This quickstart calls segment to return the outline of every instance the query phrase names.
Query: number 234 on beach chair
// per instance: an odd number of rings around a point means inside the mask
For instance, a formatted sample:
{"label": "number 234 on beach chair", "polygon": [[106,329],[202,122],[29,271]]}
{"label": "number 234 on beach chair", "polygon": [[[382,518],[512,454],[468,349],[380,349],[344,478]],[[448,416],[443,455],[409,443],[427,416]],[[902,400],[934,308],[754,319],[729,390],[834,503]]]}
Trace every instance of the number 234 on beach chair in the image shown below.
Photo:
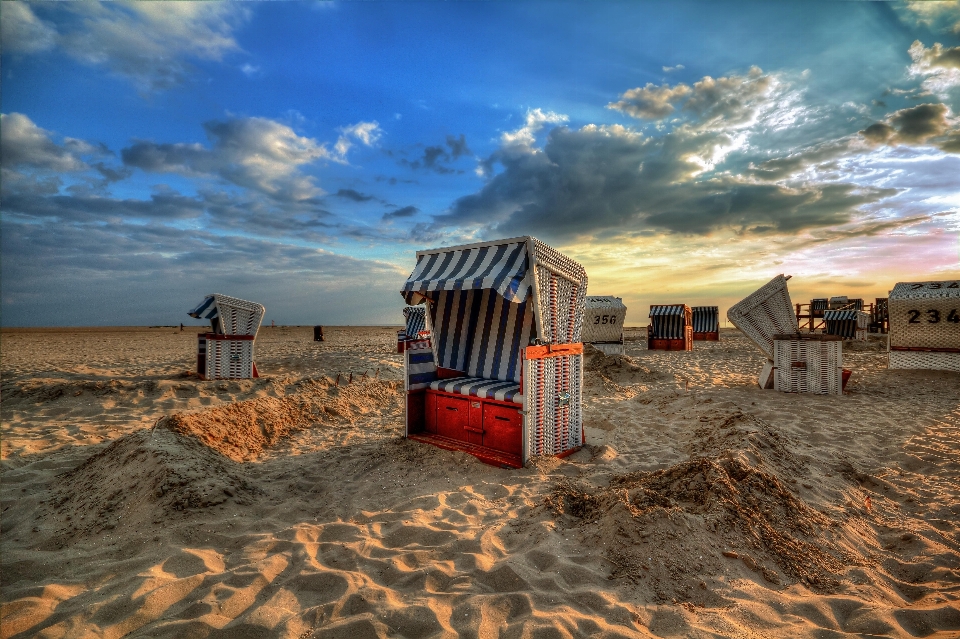
{"label": "number 234 on beach chair", "polygon": [[401,291],[408,304],[425,304],[427,325],[432,340],[408,341],[405,356],[405,433],[408,438],[449,449],[465,451],[490,464],[521,468],[534,455],[566,455],[582,445],[582,328],[587,279],[583,266],[530,236],[418,252],[416,267]]}

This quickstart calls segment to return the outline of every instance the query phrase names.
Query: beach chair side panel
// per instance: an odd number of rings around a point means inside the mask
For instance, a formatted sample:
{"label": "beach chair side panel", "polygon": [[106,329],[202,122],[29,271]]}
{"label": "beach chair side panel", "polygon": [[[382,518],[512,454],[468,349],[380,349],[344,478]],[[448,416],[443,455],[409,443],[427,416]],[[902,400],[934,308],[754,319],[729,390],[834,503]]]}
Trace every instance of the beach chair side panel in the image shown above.
{"label": "beach chair side panel", "polygon": [[578,449],[583,443],[582,387],[583,381],[583,350],[566,355],[529,357],[524,360],[523,384],[525,401],[524,452],[524,463],[532,456],[568,454]]}

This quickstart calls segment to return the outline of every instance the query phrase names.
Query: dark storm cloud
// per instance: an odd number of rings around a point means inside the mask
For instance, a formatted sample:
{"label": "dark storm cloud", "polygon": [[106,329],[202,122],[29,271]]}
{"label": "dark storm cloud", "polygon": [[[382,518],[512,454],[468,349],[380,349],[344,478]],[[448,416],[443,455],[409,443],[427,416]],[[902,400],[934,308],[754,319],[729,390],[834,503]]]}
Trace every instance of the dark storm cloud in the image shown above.
{"label": "dark storm cloud", "polygon": [[947,118],[949,110],[943,103],[931,103],[899,110],[887,116],[884,121],[874,123],[859,132],[869,143],[894,145],[903,144],[928,144],[936,146],[947,152],[954,152],[956,148],[956,138],[960,133],[960,129],[952,127]]}
{"label": "dark storm cloud", "polygon": [[434,230],[470,224],[488,234],[534,234],[570,239],[606,233],[649,231],[704,235],[723,228],[745,233],[787,233],[848,223],[859,207],[892,195],[897,191],[845,184],[787,186],[724,173],[704,173],[698,158],[710,157],[716,149],[730,143],[730,137],[720,132],[695,132],[683,129],[655,138],[644,137],[625,128],[588,126],[576,131],[563,127],[552,129],[543,148],[503,149],[492,158],[504,169],[489,180],[480,192],[457,200],[447,214],[435,218]]}
{"label": "dark storm cloud", "polygon": [[403,207],[388,213],[384,214],[383,219],[388,220],[386,219],[407,218],[412,217],[420,211],[416,206],[409,206]]}
{"label": "dark storm cloud", "polygon": [[445,142],[446,146],[437,145],[433,146],[427,146],[419,159],[413,161],[401,160],[400,164],[416,170],[422,168],[442,174],[464,173],[448,166],[461,157],[471,154],[463,134],[458,137],[448,135]]}
{"label": "dark storm cloud", "polygon": [[353,189],[340,189],[333,195],[335,196],[351,200],[355,202],[367,202],[375,198],[372,196],[363,194]]}
{"label": "dark storm cloud", "polygon": [[184,196],[171,192],[155,193],[145,200],[125,199],[98,196],[52,195],[43,196],[35,194],[13,193],[5,195],[3,205],[5,213],[30,217],[64,221],[106,221],[114,219],[151,219],[170,220],[194,218],[202,215],[205,209],[204,203],[198,199]]}

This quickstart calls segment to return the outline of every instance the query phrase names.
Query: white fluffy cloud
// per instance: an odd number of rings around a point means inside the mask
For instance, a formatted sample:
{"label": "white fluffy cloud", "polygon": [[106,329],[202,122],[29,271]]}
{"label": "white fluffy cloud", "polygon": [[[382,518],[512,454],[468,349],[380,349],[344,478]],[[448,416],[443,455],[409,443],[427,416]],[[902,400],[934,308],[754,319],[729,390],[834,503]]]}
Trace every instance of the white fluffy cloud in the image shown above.
{"label": "white fluffy cloud", "polygon": [[5,2],[0,17],[4,50],[34,53],[60,46],[68,55],[87,65],[104,67],[114,74],[129,80],[142,92],[164,90],[184,82],[190,73],[189,59],[220,61],[228,53],[240,51],[233,34],[236,28],[248,18],[249,10],[240,3],[216,2],[69,2],[44,4],[43,19],[25,2]]}
{"label": "white fluffy cloud", "polygon": [[10,114],[0,114],[0,163],[5,169],[22,168],[29,168],[63,172],[72,172],[85,170],[90,167],[81,159],[81,155],[97,153],[100,149],[83,141],[66,137],[61,145],[51,139],[52,133],[39,127],[28,116],[18,113]]}
{"label": "white fluffy cloud", "polygon": [[333,149],[315,139],[298,135],[290,126],[265,118],[252,117],[208,122],[203,125],[212,144],[210,148],[197,144],[176,143],[162,144],[146,141],[138,141],[120,152],[125,165],[152,172],[172,172],[190,175],[216,175],[236,185],[256,190],[278,200],[294,202],[316,197],[323,194],[313,177],[302,173],[302,167],[318,161],[346,162],[346,154],[355,139],[366,145],[373,145],[381,134],[377,122],[361,122],[343,129]]}
{"label": "white fluffy cloud", "polygon": [[55,46],[57,34],[55,27],[49,23],[39,19],[34,13],[28,2],[7,2],[2,7],[0,14],[0,39],[5,52],[33,53],[50,49]]}
{"label": "white fluffy cloud", "polygon": [[913,61],[908,70],[911,75],[923,78],[922,87],[927,92],[945,98],[952,89],[960,86],[960,47],[944,48],[940,43],[936,43],[928,49],[918,40],[913,43],[908,51]]}
{"label": "white fluffy cloud", "polygon": [[545,112],[538,108],[528,110],[525,117],[525,121],[523,126],[516,130],[511,132],[504,132],[501,137],[502,144],[506,146],[521,146],[532,145],[535,141],[535,137],[538,132],[543,129],[544,125],[562,123],[568,121],[568,116],[550,111]]}

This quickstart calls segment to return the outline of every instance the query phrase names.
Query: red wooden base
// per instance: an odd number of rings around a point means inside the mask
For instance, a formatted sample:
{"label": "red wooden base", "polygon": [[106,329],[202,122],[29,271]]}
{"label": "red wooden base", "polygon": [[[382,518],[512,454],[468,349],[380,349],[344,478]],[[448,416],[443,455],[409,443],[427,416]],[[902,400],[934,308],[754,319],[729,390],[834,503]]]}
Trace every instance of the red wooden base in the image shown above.
{"label": "red wooden base", "polygon": [[678,339],[672,339],[652,338],[648,340],[648,350],[692,351],[692,340]]}
{"label": "red wooden base", "polygon": [[719,332],[692,332],[693,340],[700,341],[719,341]]}
{"label": "red wooden base", "polygon": [[408,435],[409,439],[433,445],[444,449],[465,452],[488,464],[500,467],[519,468],[523,467],[521,455],[514,455],[495,450],[481,445],[472,444],[456,439],[429,433],[422,432]]}

